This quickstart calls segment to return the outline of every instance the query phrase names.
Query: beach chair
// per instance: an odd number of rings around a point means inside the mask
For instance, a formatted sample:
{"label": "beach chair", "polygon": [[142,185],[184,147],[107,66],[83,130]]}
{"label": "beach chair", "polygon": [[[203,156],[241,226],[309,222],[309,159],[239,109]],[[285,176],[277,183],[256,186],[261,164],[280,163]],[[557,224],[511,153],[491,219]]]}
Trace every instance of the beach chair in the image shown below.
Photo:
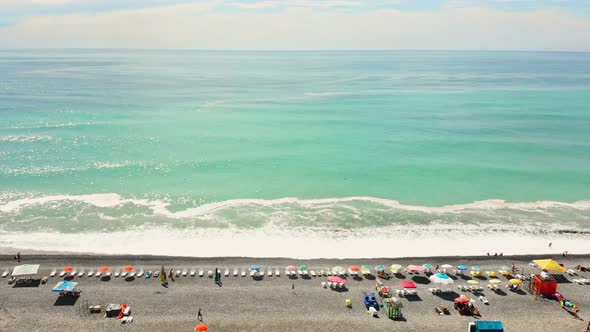
{"label": "beach chair", "polygon": [[149,271],[145,271],[147,272],[145,273],[146,279],[148,279],[152,277],[153,273],[151,270],[147,270]]}
{"label": "beach chair", "polygon": [[259,270],[258,272],[260,276],[264,276],[265,272],[263,269]]}
{"label": "beach chair", "polygon": [[129,277],[134,278],[136,276],[136,272],[135,271],[131,271],[129,274]]}
{"label": "beach chair", "polygon": [[159,277],[160,271],[156,270],[156,272],[155,270],[153,274],[152,274],[154,278],[155,278]]}
{"label": "beach chair", "polygon": [[230,273],[228,268],[226,268],[224,272],[224,276],[227,277],[229,276],[229,272]]}
{"label": "beach chair", "polygon": [[188,272],[186,269],[182,271],[182,276],[185,277],[187,276]]}
{"label": "beach chair", "polygon": [[85,272],[86,271],[82,270],[76,275],[79,277],[80,277],[84,276]]}
{"label": "beach chair", "polygon": [[243,268],[241,272],[241,277],[245,277],[246,276],[246,272]]}
{"label": "beach chair", "polygon": [[323,288],[327,288],[327,283],[326,282],[322,282],[321,284]]}
{"label": "beach chair", "polygon": [[484,304],[489,305],[489,302],[487,298],[482,295],[483,296],[479,296],[480,302],[481,300]]}
{"label": "beach chair", "polygon": [[190,277],[195,277],[196,273],[195,269],[191,269],[190,274],[189,273]]}
{"label": "beach chair", "polygon": [[209,278],[212,278],[213,276],[213,271],[212,270],[208,270],[208,273],[207,274]]}
{"label": "beach chair", "polygon": [[122,272],[121,275],[121,277],[125,278],[126,276],[127,278],[127,272]]}
{"label": "beach chair", "polygon": [[6,278],[9,274],[9,271],[7,270],[5,270],[2,274],[2,278]]}
{"label": "beach chair", "polygon": [[302,273],[304,276],[308,276],[309,274],[307,270],[303,270]]}
{"label": "beach chair", "polygon": [[114,278],[115,276],[116,278],[120,276],[120,272],[118,271],[117,270],[114,274]]}
{"label": "beach chair", "polygon": [[277,268],[275,270],[275,275],[278,277],[280,277],[280,270],[281,269]]}
{"label": "beach chair", "polygon": [[289,270],[285,268],[284,272],[285,270],[285,275],[288,276],[290,276],[290,271]]}
{"label": "beach chair", "polygon": [[75,269],[71,272],[70,276],[75,277],[76,276],[78,271]]}
{"label": "beach chair", "polygon": [[329,288],[333,289],[335,285],[333,284],[335,283],[329,282],[327,283]]}
{"label": "beach chair", "polygon": [[199,275],[199,277],[203,277],[204,276],[204,272],[203,269],[199,269],[198,277]]}
{"label": "beach chair", "polygon": [[297,270],[297,275],[302,276],[303,271],[301,270]]}
{"label": "beach chair", "polygon": [[143,269],[141,270],[137,273],[137,277],[140,278],[144,275],[144,271]]}
{"label": "beach chair", "polygon": [[94,270],[92,269],[88,271],[87,276],[89,277],[93,277],[94,275]]}
{"label": "beach chair", "polygon": [[267,271],[267,276],[272,276],[273,274],[272,269],[269,268]]}
{"label": "beach chair", "polygon": [[176,270],[174,275],[176,276],[174,277],[180,277],[181,271],[182,270]]}
{"label": "beach chair", "polygon": [[320,277],[324,276],[324,271],[320,270],[317,270],[316,273],[318,277]]}
{"label": "beach chair", "polygon": [[238,270],[239,269],[235,268],[234,267],[232,275],[235,277],[239,276],[238,275]]}
{"label": "beach chair", "polygon": [[[97,278],[98,278],[102,276],[102,271],[98,270],[100,271],[98,271],[93,275]],[[109,273],[108,276],[110,276],[110,274],[108,271],[107,273]],[[106,272],[105,274],[106,276]]]}
{"label": "beach chair", "polygon": [[569,269],[565,272],[569,275],[572,276],[576,275],[576,271],[572,269]]}
{"label": "beach chair", "polygon": [[53,269],[50,274],[49,276],[51,277],[55,277],[57,273],[57,270],[55,269]]}
{"label": "beach chair", "polygon": [[59,273],[59,277],[62,278],[64,277],[67,272],[66,271],[62,271]]}
{"label": "beach chair", "polygon": [[311,269],[310,274],[312,277],[316,277],[316,272],[312,270]]}
{"label": "beach chair", "polygon": [[255,275],[256,271],[255,270],[251,270],[250,273],[250,277],[253,277]]}
{"label": "beach chair", "polygon": [[328,276],[332,276],[331,270],[330,269],[326,269],[325,272],[326,275]]}

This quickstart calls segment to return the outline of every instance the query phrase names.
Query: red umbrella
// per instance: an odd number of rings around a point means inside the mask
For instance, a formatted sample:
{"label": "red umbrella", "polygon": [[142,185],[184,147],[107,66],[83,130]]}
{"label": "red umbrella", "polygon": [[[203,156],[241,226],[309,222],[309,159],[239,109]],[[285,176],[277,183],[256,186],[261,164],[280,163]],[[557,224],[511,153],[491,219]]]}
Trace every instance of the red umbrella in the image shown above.
{"label": "red umbrella", "polygon": [[194,331],[197,332],[208,331],[208,326],[204,324],[199,324],[195,326]]}
{"label": "red umbrella", "polygon": [[407,271],[410,272],[423,272],[427,270],[424,266],[413,265],[409,265],[408,267],[407,265]]}
{"label": "red umbrella", "polygon": [[354,265],[350,267],[351,270],[356,272],[360,270],[361,269],[357,266]]}
{"label": "red umbrella", "polygon": [[414,284],[416,283],[410,282],[400,282],[400,285],[404,288],[416,288],[418,287]]}
{"label": "red umbrella", "polygon": [[124,270],[128,272],[134,270],[134,267],[132,266],[124,266],[123,269]]}
{"label": "red umbrella", "polygon": [[67,266],[63,268],[64,271],[69,272],[73,271],[73,267],[69,266]]}
{"label": "red umbrella", "polygon": [[346,281],[346,279],[340,277],[334,276],[331,276],[326,279],[330,282],[339,283],[345,283]]}
{"label": "red umbrella", "polygon": [[103,266],[99,268],[99,270],[104,272],[109,271],[109,267],[105,266]]}
{"label": "red umbrella", "polygon": [[289,265],[288,267],[287,265],[287,270],[290,271],[294,271],[298,269],[294,266],[293,265]]}
{"label": "red umbrella", "polygon": [[454,303],[459,304],[464,304],[469,302],[469,299],[466,297],[461,296],[461,297],[456,298],[454,299]]}

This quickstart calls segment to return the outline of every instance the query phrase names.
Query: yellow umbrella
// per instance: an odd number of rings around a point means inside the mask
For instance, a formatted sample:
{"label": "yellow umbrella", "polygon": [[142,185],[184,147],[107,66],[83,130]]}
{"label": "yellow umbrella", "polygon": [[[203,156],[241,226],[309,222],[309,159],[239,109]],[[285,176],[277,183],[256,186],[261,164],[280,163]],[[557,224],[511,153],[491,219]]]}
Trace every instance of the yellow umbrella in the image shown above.
{"label": "yellow umbrella", "polygon": [[522,283],[522,280],[518,279],[511,279],[510,278],[509,283],[514,285],[518,285]]}
{"label": "yellow umbrella", "polygon": [[467,283],[470,284],[474,284],[472,285],[479,284],[479,281],[475,280],[468,280]]}
{"label": "yellow umbrella", "polygon": [[397,273],[402,267],[402,266],[398,264],[394,264],[390,266],[390,271],[393,273]]}
{"label": "yellow umbrella", "polygon": [[502,282],[501,280],[497,279],[493,279],[489,280],[489,283],[492,284],[498,284]]}
{"label": "yellow umbrella", "polygon": [[566,269],[558,263],[552,259],[544,259],[540,260],[534,260],[532,261],[542,269],[548,271],[564,272],[568,270]]}

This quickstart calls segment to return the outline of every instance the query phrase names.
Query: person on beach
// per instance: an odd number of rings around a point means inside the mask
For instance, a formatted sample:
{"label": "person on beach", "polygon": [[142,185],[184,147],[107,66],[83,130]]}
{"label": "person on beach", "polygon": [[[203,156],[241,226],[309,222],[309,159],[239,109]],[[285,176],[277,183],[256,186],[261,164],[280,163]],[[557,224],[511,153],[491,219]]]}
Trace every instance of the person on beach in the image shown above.
{"label": "person on beach", "polygon": [[21,262],[21,256],[19,251],[14,257],[14,260],[17,260],[17,262]]}
{"label": "person on beach", "polygon": [[202,318],[201,308],[198,309],[197,319],[201,322],[203,322],[203,316]]}
{"label": "person on beach", "polygon": [[552,246],[552,242],[550,242],[548,246],[550,249]]}

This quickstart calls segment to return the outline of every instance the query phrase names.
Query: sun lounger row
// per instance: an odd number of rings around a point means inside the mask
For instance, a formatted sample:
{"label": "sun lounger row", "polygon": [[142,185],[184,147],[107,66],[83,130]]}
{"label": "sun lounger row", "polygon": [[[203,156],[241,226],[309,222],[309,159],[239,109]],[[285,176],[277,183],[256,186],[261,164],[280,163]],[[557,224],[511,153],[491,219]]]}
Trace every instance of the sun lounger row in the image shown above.
{"label": "sun lounger row", "polygon": [[436,288],[429,288],[429,291],[433,294],[448,293],[452,293],[452,290],[449,288],[443,289],[435,287]]}
{"label": "sun lounger row", "polygon": [[397,291],[396,289],[396,294],[400,297],[413,296],[417,296],[417,290],[412,289],[410,290],[403,289],[403,290],[398,289]]}
{"label": "sun lounger row", "polygon": [[573,282],[576,283],[580,284],[581,285],[585,285],[590,284],[590,280],[588,279],[573,279]]}
{"label": "sun lounger row", "polygon": [[344,288],[344,284],[343,283],[329,282],[323,282],[321,283],[323,288],[327,288],[336,289]]}
{"label": "sun lounger row", "polygon": [[461,285],[457,286],[457,288],[462,291],[483,291],[483,287],[479,286],[474,286],[476,285],[468,286]]}
{"label": "sun lounger row", "polygon": [[490,290],[497,291],[495,290],[500,290],[500,289],[499,285],[495,284],[488,284],[487,286]]}

